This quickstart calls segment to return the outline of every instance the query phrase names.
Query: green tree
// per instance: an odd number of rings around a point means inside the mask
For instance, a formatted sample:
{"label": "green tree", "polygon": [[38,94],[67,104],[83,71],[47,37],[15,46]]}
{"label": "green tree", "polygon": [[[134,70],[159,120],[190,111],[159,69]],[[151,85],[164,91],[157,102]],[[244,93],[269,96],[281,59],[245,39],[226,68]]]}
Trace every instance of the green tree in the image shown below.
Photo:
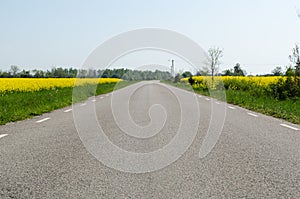
{"label": "green tree", "polygon": [[223,76],[232,76],[233,74],[232,70],[231,69],[227,69],[223,71]]}
{"label": "green tree", "polygon": [[30,71],[27,71],[23,69],[18,75],[18,77],[24,78],[28,78],[32,77],[32,74],[31,76]]}
{"label": "green tree", "polygon": [[279,66],[277,66],[272,72],[273,75],[276,76],[282,76],[283,75],[282,68]]}
{"label": "green tree", "polygon": [[240,64],[238,63],[234,66],[234,70],[233,75],[236,76],[245,76],[244,72],[241,68]]}
{"label": "green tree", "polygon": [[44,76],[44,71],[35,69],[32,71],[34,73],[33,77],[38,78],[43,78]]}
{"label": "green tree", "polygon": [[186,71],[182,73],[182,77],[184,78],[192,76],[192,73],[190,71]]}

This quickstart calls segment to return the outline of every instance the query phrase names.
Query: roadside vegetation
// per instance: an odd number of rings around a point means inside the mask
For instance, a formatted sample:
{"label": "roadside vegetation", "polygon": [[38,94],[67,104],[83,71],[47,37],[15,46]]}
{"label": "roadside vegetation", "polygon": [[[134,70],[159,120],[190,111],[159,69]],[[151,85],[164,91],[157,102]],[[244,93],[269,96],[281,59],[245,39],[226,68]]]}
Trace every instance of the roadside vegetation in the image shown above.
{"label": "roadside vegetation", "polygon": [[[226,76],[222,77],[215,77],[215,83],[212,85],[210,76],[195,76],[191,78],[184,78],[180,81],[176,83],[172,81],[162,81],[162,82],[187,90],[204,95],[213,97],[217,99],[255,111],[279,118],[281,118],[296,124],[300,124],[300,96],[295,96],[296,92],[293,91],[289,85],[295,79],[286,77],[230,77]],[[194,82],[191,86],[190,82]],[[224,91],[226,97],[224,99]]]}
{"label": "roadside vegetation", "polygon": [[[263,76],[246,76],[246,71],[242,70],[240,64],[236,64],[232,69],[228,69],[220,73],[216,76],[212,76],[217,70],[216,66],[222,56],[223,51],[218,48],[211,50],[209,54],[210,58],[209,66],[207,70],[199,71],[196,76],[194,76],[188,72],[176,75],[173,81],[164,81],[164,82],[184,89],[191,90],[204,95],[212,95],[212,97],[259,112],[287,120],[300,125],[300,56],[298,44],[296,45],[289,58],[292,65],[288,66],[284,72],[281,67],[277,67],[271,72],[273,73]],[[226,98],[222,95],[225,91]]]}
{"label": "roadside vegetation", "polygon": [[[74,97],[73,94],[74,79],[28,79],[25,81],[19,78],[15,78],[10,80],[10,83],[15,82],[14,84],[6,84],[9,89],[4,89],[4,84],[0,84],[1,89],[0,94],[1,98],[0,103],[0,125],[28,118],[58,109],[72,104],[72,102],[79,102],[85,100],[90,96],[104,94],[112,91],[116,89],[122,88],[131,84],[135,81],[122,81],[119,79],[101,78],[100,80],[96,79],[80,79],[77,86],[81,92]],[[27,86],[34,82],[34,86]],[[3,83],[4,79],[0,79],[1,83]],[[97,87],[96,92],[94,89],[96,85]],[[24,83],[22,88],[22,82]]]}
{"label": "roadside vegetation", "polygon": [[[300,97],[294,89],[293,84],[296,84],[294,77],[276,77],[278,76],[270,77],[230,77],[226,76],[222,77],[215,77],[213,83],[210,77],[195,76],[191,78],[183,78],[179,83],[173,83],[176,87],[186,88],[190,87],[197,93],[205,95],[209,95],[213,92],[213,97],[233,104],[239,105],[248,109],[256,111],[287,120],[294,123],[300,124]],[[226,98],[221,94],[225,92]]]}

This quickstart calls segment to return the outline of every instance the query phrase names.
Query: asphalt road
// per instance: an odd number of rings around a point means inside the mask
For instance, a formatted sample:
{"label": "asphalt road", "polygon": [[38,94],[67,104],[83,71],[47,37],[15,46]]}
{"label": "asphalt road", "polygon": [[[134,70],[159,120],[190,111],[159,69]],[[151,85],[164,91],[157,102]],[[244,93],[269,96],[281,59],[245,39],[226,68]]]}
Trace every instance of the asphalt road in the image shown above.
{"label": "asphalt road", "polygon": [[[0,126],[0,198],[300,198],[300,126],[211,99],[156,82],[142,82],[117,91],[112,94],[98,96],[81,103],[27,120]],[[101,136],[100,126],[106,136]],[[112,142],[116,148],[109,148]]]}

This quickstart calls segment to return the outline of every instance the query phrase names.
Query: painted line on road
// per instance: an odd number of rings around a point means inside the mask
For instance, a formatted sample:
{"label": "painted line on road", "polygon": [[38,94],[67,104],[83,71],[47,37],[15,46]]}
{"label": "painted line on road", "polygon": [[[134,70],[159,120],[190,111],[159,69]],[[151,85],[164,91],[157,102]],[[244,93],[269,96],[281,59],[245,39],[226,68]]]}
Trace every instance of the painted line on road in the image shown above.
{"label": "painted line on road", "polygon": [[299,129],[295,127],[290,126],[285,124],[280,124],[281,126],[292,129],[297,131],[300,130],[300,129]]}
{"label": "painted line on road", "polygon": [[216,101],[215,103],[219,105],[220,104],[222,103]]}
{"label": "painted line on road", "polygon": [[198,95],[199,98],[203,97],[199,95]]}
{"label": "painted line on road", "polygon": [[204,98],[208,101],[211,99],[208,98]]}
{"label": "painted line on road", "polygon": [[8,135],[9,134],[2,134],[1,133],[0,138],[2,138]]}
{"label": "painted line on road", "polygon": [[88,103],[84,103],[80,104],[80,106],[86,106],[87,104]]}
{"label": "painted line on road", "polygon": [[101,96],[100,99],[103,99],[105,97]]}
{"label": "painted line on road", "polygon": [[108,94],[104,95],[107,97],[110,95]]}
{"label": "painted line on road", "polygon": [[254,117],[258,117],[259,116],[252,113],[248,112],[247,113],[247,114]]}
{"label": "painted line on road", "polygon": [[50,120],[50,117],[49,117],[36,121],[36,123],[40,123],[45,121]]}
{"label": "painted line on road", "polygon": [[72,109],[68,109],[64,111],[66,113],[72,111]]}
{"label": "painted line on road", "polygon": [[95,102],[97,101],[94,99],[90,101]]}
{"label": "painted line on road", "polygon": [[237,108],[230,106],[227,107],[234,110]]}

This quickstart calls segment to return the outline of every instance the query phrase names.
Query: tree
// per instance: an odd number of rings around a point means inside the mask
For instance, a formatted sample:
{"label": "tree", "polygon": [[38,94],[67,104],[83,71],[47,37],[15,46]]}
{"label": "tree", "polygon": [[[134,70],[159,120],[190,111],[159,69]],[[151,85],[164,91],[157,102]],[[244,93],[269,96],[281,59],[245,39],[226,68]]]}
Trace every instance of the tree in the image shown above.
{"label": "tree", "polygon": [[214,80],[214,76],[218,69],[218,65],[220,64],[220,58],[222,58],[223,54],[223,50],[222,50],[218,47],[213,47],[208,50],[209,61],[209,65],[212,77],[212,81]]}
{"label": "tree", "polygon": [[202,70],[197,71],[197,76],[208,76],[209,74],[209,69],[207,67],[203,67]]}
{"label": "tree", "polygon": [[285,76],[294,76],[295,74],[295,73],[292,67],[290,66],[286,68]]}
{"label": "tree", "polygon": [[300,76],[300,54],[299,47],[296,43],[295,46],[292,51],[292,55],[289,55],[290,63],[291,61],[294,65],[295,69],[295,75]]}
{"label": "tree", "polygon": [[282,76],[283,75],[282,68],[279,66],[277,66],[272,72],[273,75],[276,76]]}
{"label": "tree", "polygon": [[56,78],[60,78],[65,77],[68,75],[66,74],[65,73],[65,72],[63,68],[59,67],[60,68],[53,68],[52,70],[53,76]]}
{"label": "tree", "polygon": [[0,77],[3,78],[7,78],[11,77],[11,74],[9,72],[3,71],[5,72],[0,73]]}
{"label": "tree", "polygon": [[44,77],[44,71],[35,69],[31,71],[35,74],[32,76],[36,78],[40,78]]}
{"label": "tree", "polygon": [[223,71],[223,76],[232,76],[233,74],[232,69],[227,69]]}
{"label": "tree", "polygon": [[244,72],[241,68],[240,64],[238,63],[234,66],[234,70],[233,75],[236,76],[245,76]]}
{"label": "tree", "polygon": [[25,78],[29,78],[33,76],[31,75],[29,70],[27,70],[27,71],[23,69],[18,75],[18,77]]}
{"label": "tree", "polygon": [[11,71],[13,76],[15,77],[18,71],[20,70],[18,66],[14,65],[11,65],[10,70]]}
{"label": "tree", "polygon": [[78,72],[78,70],[76,69],[70,68],[69,71],[70,76],[74,78],[75,77],[77,76]]}
{"label": "tree", "polygon": [[[292,55],[289,56],[290,61],[294,64],[294,75],[293,79],[292,77],[288,75],[288,77],[286,81],[287,85],[289,85],[290,88],[295,88],[290,90],[292,91],[289,93],[293,93],[293,96],[300,96],[300,56],[299,47],[296,43],[295,46],[292,51]],[[293,71],[289,71],[290,74]]]}
{"label": "tree", "polygon": [[182,77],[184,78],[192,76],[192,73],[189,71],[184,71],[186,72],[182,73]]}

